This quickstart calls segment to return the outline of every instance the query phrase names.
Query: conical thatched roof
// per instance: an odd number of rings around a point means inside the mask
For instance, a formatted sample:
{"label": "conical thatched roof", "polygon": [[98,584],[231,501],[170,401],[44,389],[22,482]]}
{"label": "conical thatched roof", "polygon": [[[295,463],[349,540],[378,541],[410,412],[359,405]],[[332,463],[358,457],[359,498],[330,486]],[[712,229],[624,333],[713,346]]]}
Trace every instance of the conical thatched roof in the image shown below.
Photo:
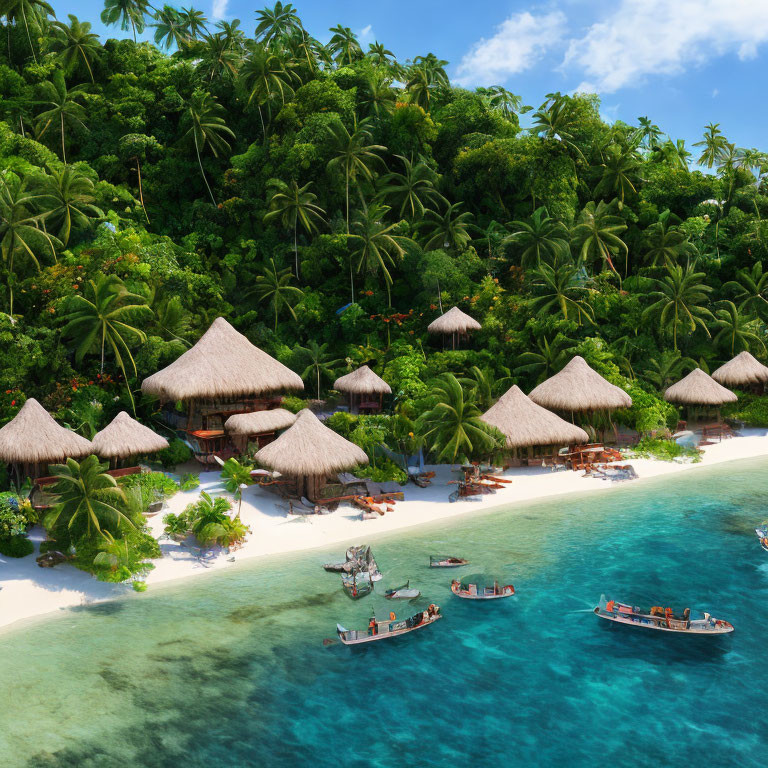
{"label": "conical thatched roof", "polygon": [[540,384],[530,392],[529,397],[536,403],[546,408],[563,411],[580,412],[626,408],[631,407],[632,401],[629,395],[623,390],[609,382],[591,368],[581,356],[576,356],[559,372]]}
{"label": "conical thatched roof", "polygon": [[688,405],[708,405],[717,406],[738,400],[737,396],[731,391],[718,383],[701,369],[695,369],[681,380],[667,389],[664,395],[664,399],[670,402]]}
{"label": "conical thatched roof", "polygon": [[512,448],[539,445],[564,445],[588,442],[589,437],[585,431],[535,403],[515,384],[485,413],[481,416],[482,420],[500,430],[506,437],[506,448]]}
{"label": "conical thatched roof", "polygon": [[368,463],[368,457],[363,450],[321,423],[317,417],[307,408],[299,412],[295,424],[287,430],[274,441],[261,449],[255,455],[255,460],[264,466],[285,475],[300,476],[324,476],[347,470],[359,465]]}
{"label": "conical thatched roof", "polygon": [[62,462],[68,458],[82,458],[94,452],[91,442],[74,432],[59,425],[37,400],[29,398],[15,417],[0,430],[0,460],[9,463],[25,463],[29,464]]}
{"label": "conical thatched roof", "polygon": [[223,318],[219,316],[197,343],[166,368],[145,379],[142,385],[142,393],[156,396],[162,400],[213,399],[219,397],[234,397],[261,394],[283,390],[300,390],[304,388],[301,378],[294,372],[251,343],[246,337],[238,332]]}
{"label": "conical thatched roof", "polygon": [[169,447],[167,440],[131,417],[127,412],[121,411],[109,424],[95,435],[92,442],[94,453],[103,458],[121,458],[154,453]]}
{"label": "conical thatched roof", "polygon": [[334,384],[333,389],[354,394],[391,394],[391,388],[387,383],[365,364],[354,371],[337,379]]}
{"label": "conical thatched roof", "polygon": [[296,422],[296,415],[285,409],[277,408],[273,409],[234,415],[229,417],[224,424],[225,430],[232,434],[243,435],[254,435],[267,433],[288,428]]}
{"label": "conical thatched roof", "polygon": [[717,369],[711,374],[712,378],[723,386],[732,387],[744,386],[768,382],[768,367],[762,364],[747,351],[743,351],[727,363]]}
{"label": "conical thatched roof", "polygon": [[429,333],[441,334],[466,333],[473,330],[481,330],[481,324],[455,306],[446,312],[431,323],[427,329]]}

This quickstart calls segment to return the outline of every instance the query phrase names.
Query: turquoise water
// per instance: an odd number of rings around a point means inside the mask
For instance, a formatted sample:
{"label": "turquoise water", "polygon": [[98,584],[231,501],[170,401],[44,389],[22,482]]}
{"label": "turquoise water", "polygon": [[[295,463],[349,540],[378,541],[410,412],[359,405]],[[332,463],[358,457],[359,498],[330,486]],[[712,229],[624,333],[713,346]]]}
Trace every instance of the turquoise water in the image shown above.
{"label": "turquoise water", "polygon": [[[342,592],[337,576],[324,573],[320,564],[341,554],[343,547],[250,563],[123,601],[75,611],[0,635],[0,764],[4,766],[102,768],[329,766],[352,760],[364,766],[667,765],[678,762],[764,767],[768,728],[768,665],[764,664],[768,595],[768,553],[761,551],[751,529],[767,517],[768,462],[761,460],[626,486],[610,493],[567,497],[505,511],[483,513],[374,540],[374,551],[385,577],[378,594],[353,603]],[[445,620],[423,632],[359,652],[322,640],[332,637],[336,621],[352,627],[365,627],[372,607],[382,616],[394,607],[380,595],[408,578],[425,593],[418,608],[433,600],[442,605]],[[631,602],[707,609],[736,625],[733,636],[701,640],[612,626],[589,613],[602,591]],[[441,552],[468,556],[473,571],[493,572],[515,584],[517,596],[494,604],[472,604],[449,595],[451,573],[427,569],[428,554]],[[401,602],[393,608],[404,615],[414,610]]]}

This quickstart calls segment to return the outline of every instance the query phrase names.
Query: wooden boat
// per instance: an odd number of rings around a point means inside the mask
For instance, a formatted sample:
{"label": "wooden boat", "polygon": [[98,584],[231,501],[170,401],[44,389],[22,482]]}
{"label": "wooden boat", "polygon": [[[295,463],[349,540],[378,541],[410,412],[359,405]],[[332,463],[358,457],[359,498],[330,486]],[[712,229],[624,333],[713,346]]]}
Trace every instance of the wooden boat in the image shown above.
{"label": "wooden boat", "polygon": [[359,599],[371,593],[374,587],[370,573],[362,571],[350,573],[342,573],[341,576],[343,587],[348,596],[354,599]]}
{"label": "wooden boat", "polygon": [[703,635],[727,634],[734,631],[733,625],[726,621],[713,618],[709,613],[704,613],[692,619],[690,609],[686,608],[682,615],[675,615],[671,608],[664,608],[656,606],[646,610],[613,600],[607,600],[605,595],[601,595],[600,601],[594,612],[598,617],[622,624],[669,632]]}
{"label": "wooden boat", "polygon": [[[383,621],[372,619],[367,630],[349,630],[337,623],[337,633],[341,642],[345,645],[351,646],[371,643],[404,635],[409,633],[432,625],[442,617],[438,606],[431,605],[428,610],[419,613],[405,620],[392,619]],[[395,615],[390,613],[390,617]]]}
{"label": "wooden boat", "polygon": [[418,598],[421,594],[419,590],[409,588],[409,581],[407,581],[405,585],[392,589],[385,590],[385,597],[388,599],[413,599]]}
{"label": "wooden boat", "polygon": [[376,513],[383,516],[386,511],[392,511],[390,507],[385,507],[380,504],[375,503],[373,497],[365,497],[359,496],[354,498],[354,503],[359,507],[364,510],[364,512]]}
{"label": "wooden boat", "polygon": [[463,599],[478,600],[487,600],[500,599],[510,597],[516,593],[513,585],[501,585],[496,581],[490,586],[480,584],[480,578],[471,576],[462,580],[454,579],[451,585],[451,590],[453,594]]}
{"label": "wooden boat", "polygon": [[768,551],[768,525],[764,525],[759,528],[755,528],[755,532],[759,540],[761,548],[765,551]]}
{"label": "wooden boat", "polygon": [[468,560],[461,558],[446,556],[430,556],[430,568],[445,568],[460,567],[469,564]]}

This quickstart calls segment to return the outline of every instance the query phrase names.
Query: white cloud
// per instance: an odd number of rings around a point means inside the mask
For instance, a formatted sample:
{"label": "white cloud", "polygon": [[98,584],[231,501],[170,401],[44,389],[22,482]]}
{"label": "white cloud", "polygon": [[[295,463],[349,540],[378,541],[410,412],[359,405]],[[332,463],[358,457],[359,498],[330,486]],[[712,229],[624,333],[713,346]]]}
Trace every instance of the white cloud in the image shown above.
{"label": "white cloud", "polygon": [[500,25],[493,36],[476,42],[463,58],[457,69],[457,82],[463,85],[481,84],[488,85],[504,82],[508,77],[532,67],[546,51],[557,45],[564,35],[566,23],[566,16],[558,10],[540,15],[534,15],[527,11],[511,16]]}
{"label": "white cloud", "polygon": [[213,0],[212,11],[212,17],[217,20],[225,18],[227,14],[229,0]]}
{"label": "white cloud", "polygon": [[768,40],[768,2],[764,0],[622,0],[616,9],[601,21],[591,25],[584,36],[570,41],[561,69],[583,71],[589,78],[578,87],[585,90],[587,86],[602,93],[610,93],[624,87],[636,85],[648,75],[660,74],[673,75],[682,73],[690,66],[703,65],[720,56],[734,53],[742,60],[756,57],[759,46]]}
{"label": "white cloud", "polygon": [[374,37],[372,28],[372,24],[368,24],[357,33],[359,43],[364,47],[368,44],[374,41]]}

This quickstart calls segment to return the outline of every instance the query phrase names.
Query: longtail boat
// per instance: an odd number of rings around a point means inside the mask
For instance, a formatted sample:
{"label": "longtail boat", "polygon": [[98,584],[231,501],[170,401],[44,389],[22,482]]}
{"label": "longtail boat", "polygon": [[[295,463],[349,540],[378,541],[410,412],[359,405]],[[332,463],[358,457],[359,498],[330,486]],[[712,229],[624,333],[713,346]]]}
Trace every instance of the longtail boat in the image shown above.
{"label": "longtail boat", "polygon": [[396,588],[385,590],[385,598],[390,599],[414,599],[420,596],[420,591],[416,589],[411,589],[409,586],[410,582],[407,580],[406,584]]}
{"label": "longtail boat", "polygon": [[761,548],[765,551],[768,551],[768,525],[765,524],[760,527],[755,529],[755,533],[758,537]]}
{"label": "longtail boat", "polygon": [[457,579],[452,580],[451,589],[453,594],[463,599],[478,600],[487,600],[500,599],[510,597],[516,593],[513,585],[500,585],[495,579],[491,586],[485,585],[482,581],[482,577],[476,576],[469,576],[461,580]]}
{"label": "longtail boat", "polygon": [[606,599],[605,595],[601,595],[600,601],[594,612],[598,617],[622,624],[661,631],[703,635],[727,634],[734,631],[734,626],[727,621],[716,619],[706,612],[692,619],[690,609],[686,608],[681,615],[675,614],[672,609],[654,606],[649,609],[644,609],[615,601]]}
{"label": "longtail boat", "polygon": [[343,587],[348,596],[354,599],[359,599],[371,593],[374,588],[370,573],[363,571],[357,571],[352,573],[342,573],[341,576]]}
{"label": "longtail boat", "polygon": [[444,568],[460,567],[469,564],[468,560],[461,558],[449,556],[430,556],[430,568],[437,568],[439,567]]}
{"label": "longtail boat", "polygon": [[390,614],[390,620],[379,621],[372,617],[367,630],[349,630],[337,623],[337,633],[342,644],[350,646],[371,643],[400,636],[430,626],[442,618],[439,607],[431,604],[429,609],[418,613],[411,617],[404,620],[393,619],[394,614]]}

